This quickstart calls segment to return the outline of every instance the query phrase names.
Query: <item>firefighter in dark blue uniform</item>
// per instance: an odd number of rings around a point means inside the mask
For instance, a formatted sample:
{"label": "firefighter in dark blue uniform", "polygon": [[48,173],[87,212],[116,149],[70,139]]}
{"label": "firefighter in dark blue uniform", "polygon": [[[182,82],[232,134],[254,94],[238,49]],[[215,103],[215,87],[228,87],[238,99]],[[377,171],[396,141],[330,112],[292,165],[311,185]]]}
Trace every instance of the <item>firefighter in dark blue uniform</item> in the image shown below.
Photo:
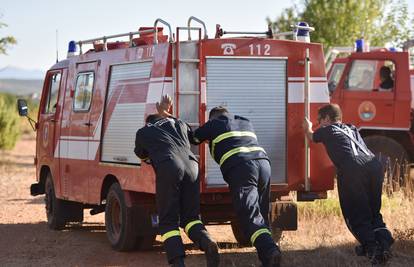
{"label": "firefighter in dark blue uniform", "polygon": [[161,114],[154,114],[147,117],[145,126],[137,131],[135,143],[135,154],[144,161],[150,160],[156,174],[156,199],[159,218],[159,229],[164,245],[169,263],[175,266],[184,266],[185,251],[180,234],[179,226],[183,228],[191,240],[201,248],[206,254],[207,266],[212,267],[217,267],[219,263],[218,246],[210,237],[200,218],[200,189],[198,175],[198,163],[190,148],[189,138],[190,128],[182,121],[169,116],[164,110],[169,110],[171,101],[163,99],[161,106],[167,104],[162,109],[158,103],[156,104]]}
{"label": "firefighter in dark blue uniform", "polygon": [[193,140],[196,144],[208,140],[211,154],[215,161],[219,164],[224,180],[228,183],[237,217],[244,232],[250,239],[251,243],[256,247],[260,261],[262,262],[263,266],[279,266],[281,254],[279,249],[272,238],[269,226],[269,215],[270,181],[271,172],[269,160],[263,148],[259,146],[257,139],[252,126],[249,120],[240,116],[236,116],[230,115],[226,109],[222,107],[217,107],[210,110],[209,121],[193,132]]}
{"label": "firefighter in dark blue uniform", "polygon": [[380,211],[381,207],[381,202],[382,186],[384,174],[382,165],[367,147],[355,126],[341,123],[342,115],[339,105],[333,104],[328,104],[319,109],[318,116],[318,121],[320,126],[314,133],[312,129],[312,124],[309,120],[305,119],[304,126],[306,137],[316,143],[323,143],[331,160],[334,164],[337,170],[337,182],[341,209],[348,228],[361,245],[356,247],[356,251],[358,255],[367,255],[373,264],[378,264],[387,260],[390,256],[390,247],[394,241],[382,218]]}

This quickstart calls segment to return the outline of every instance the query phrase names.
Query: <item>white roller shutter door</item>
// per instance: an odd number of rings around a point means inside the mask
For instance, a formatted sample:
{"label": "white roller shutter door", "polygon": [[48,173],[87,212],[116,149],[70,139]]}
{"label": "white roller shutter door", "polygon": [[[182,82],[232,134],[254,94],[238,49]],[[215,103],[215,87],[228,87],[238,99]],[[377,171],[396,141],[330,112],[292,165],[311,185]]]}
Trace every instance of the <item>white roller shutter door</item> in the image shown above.
{"label": "white roller shutter door", "polygon": [[[272,174],[272,178],[271,182],[274,184],[286,183],[286,107],[287,98],[286,79],[286,60],[274,58],[248,58],[226,57],[207,57],[207,75],[206,79],[207,83],[206,93],[207,97],[207,111],[216,106],[225,106],[232,114],[244,116],[249,119],[252,123],[257,135],[259,143],[266,151],[271,160]],[[225,183],[222,177],[218,164],[214,162],[209,153],[207,153],[207,183],[210,187],[224,185]]]}
{"label": "white roller shutter door", "polygon": [[[145,103],[117,103],[111,115],[109,113],[110,119],[108,125],[103,137],[102,146],[102,161],[118,163],[139,164],[139,160],[134,153],[135,139],[136,131],[144,125]],[[107,98],[109,99],[113,94],[115,89],[122,90],[122,87],[116,85],[120,83],[127,82],[128,80],[149,78],[152,65],[152,62],[138,62],[140,63],[135,63],[112,66]],[[138,81],[134,83],[148,83],[148,80]]]}

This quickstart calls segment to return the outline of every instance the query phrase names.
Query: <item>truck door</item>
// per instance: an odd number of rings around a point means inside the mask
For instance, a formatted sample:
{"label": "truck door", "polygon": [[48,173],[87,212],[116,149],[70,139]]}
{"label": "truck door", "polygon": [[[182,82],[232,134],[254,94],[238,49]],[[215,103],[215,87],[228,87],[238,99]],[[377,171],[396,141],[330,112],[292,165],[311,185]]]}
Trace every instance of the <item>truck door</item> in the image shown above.
{"label": "truck door", "polygon": [[346,122],[351,122],[359,126],[386,126],[393,123],[394,117],[394,92],[393,87],[386,88],[381,88],[382,81],[380,75],[381,68],[385,66],[390,69],[394,69],[394,65],[391,61],[368,59],[355,59],[351,60],[342,80],[341,92],[337,92],[333,95],[340,95],[339,99],[334,96],[333,101],[339,103],[343,111],[343,120]]}
{"label": "truck door", "polygon": [[52,70],[47,73],[43,90],[41,107],[40,108],[37,141],[37,154],[38,158],[42,164],[48,165],[50,168],[55,181],[55,187],[58,191],[60,187],[57,177],[59,172],[57,163],[54,159],[54,155],[55,151],[59,127],[59,117],[61,112],[61,108],[59,104],[59,94],[60,90],[63,86],[61,85],[63,80],[62,75],[62,70]]}
{"label": "truck door", "polygon": [[95,75],[97,68],[97,62],[91,62],[87,63],[78,63],[76,67],[76,75],[74,79],[74,84],[71,91],[72,101],[72,110],[70,116],[70,123],[69,136],[67,144],[67,150],[68,156],[67,169],[65,175],[68,175],[70,183],[69,194],[72,199],[86,202],[88,197],[88,187],[90,175],[90,166],[96,155],[96,151],[91,147],[90,142],[93,138],[94,129],[92,125],[97,126],[97,123],[91,122],[91,118],[92,102],[94,93]]}

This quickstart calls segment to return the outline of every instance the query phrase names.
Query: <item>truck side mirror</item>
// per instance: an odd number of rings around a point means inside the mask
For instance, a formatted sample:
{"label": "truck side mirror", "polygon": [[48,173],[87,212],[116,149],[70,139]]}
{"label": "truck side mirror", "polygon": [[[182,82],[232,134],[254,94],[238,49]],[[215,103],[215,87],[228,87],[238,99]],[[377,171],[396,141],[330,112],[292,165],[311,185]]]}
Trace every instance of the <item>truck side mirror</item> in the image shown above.
{"label": "truck side mirror", "polygon": [[19,115],[23,117],[28,115],[28,109],[26,100],[22,99],[18,99],[17,102],[17,106],[19,114]]}
{"label": "truck side mirror", "polygon": [[35,121],[31,118],[28,115],[28,108],[26,100],[22,99],[18,99],[17,101],[17,105],[18,111],[20,116],[25,117],[28,119],[31,126],[34,131],[36,131],[37,127],[38,126],[36,121]]}

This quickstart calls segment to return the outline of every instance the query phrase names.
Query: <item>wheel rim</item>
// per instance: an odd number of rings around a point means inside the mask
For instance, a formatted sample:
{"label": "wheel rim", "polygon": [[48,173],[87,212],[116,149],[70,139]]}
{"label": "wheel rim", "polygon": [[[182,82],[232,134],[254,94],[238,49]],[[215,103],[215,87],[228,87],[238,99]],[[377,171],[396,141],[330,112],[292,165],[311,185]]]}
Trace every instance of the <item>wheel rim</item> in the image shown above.
{"label": "wheel rim", "polygon": [[113,200],[111,204],[111,210],[110,208],[111,214],[111,230],[112,234],[116,240],[118,240],[121,234],[122,213],[121,212],[120,204],[117,198],[113,198]]}

